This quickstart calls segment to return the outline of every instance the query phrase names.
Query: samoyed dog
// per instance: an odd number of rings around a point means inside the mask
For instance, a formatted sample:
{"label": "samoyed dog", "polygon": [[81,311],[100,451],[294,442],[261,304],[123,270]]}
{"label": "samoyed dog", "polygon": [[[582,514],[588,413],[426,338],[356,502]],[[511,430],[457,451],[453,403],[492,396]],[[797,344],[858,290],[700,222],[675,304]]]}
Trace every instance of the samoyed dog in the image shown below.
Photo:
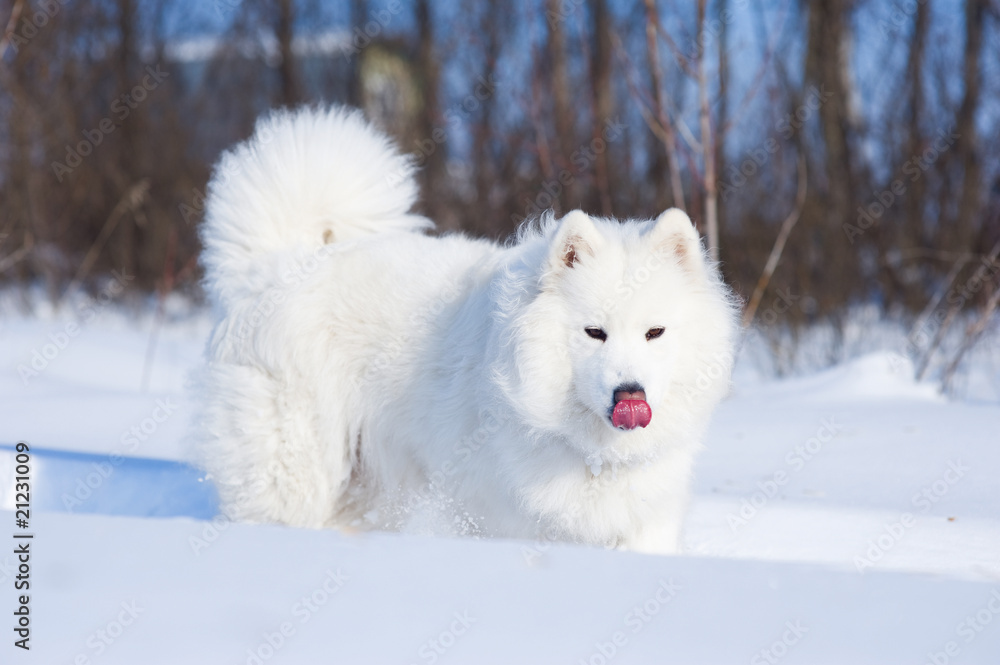
{"label": "samoyed dog", "polygon": [[260,120],[252,137],[222,156],[209,187],[203,232],[205,283],[219,319],[209,342],[199,442],[203,463],[219,489],[223,512],[232,519],[313,527],[402,530],[565,541],[661,553],[677,551],[693,461],[711,411],[727,391],[736,333],[736,303],[702,249],[698,235],[685,213],[671,208],[652,221],[599,220],[579,211],[527,225],[505,246],[459,234],[428,236],[433,222],[410,212],[418,191],[410,161],[356,112],[335,108],[276,112]]}

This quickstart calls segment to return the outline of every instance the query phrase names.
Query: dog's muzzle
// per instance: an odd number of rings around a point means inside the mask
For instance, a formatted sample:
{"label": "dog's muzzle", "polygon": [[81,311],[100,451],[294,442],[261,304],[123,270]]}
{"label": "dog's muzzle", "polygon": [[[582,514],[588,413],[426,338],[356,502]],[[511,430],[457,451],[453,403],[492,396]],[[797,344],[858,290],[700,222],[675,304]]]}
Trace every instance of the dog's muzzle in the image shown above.
{"label": "dog's muzzle", "polygon": [[613,395],[614,405],[611,415],[612,424],[615,428],[630,430],[640,427],[644,428],[651,422],[652,412],[651,408],[645,400],[646,396],[643,388],[635,383],[621,386],[615,390]]}

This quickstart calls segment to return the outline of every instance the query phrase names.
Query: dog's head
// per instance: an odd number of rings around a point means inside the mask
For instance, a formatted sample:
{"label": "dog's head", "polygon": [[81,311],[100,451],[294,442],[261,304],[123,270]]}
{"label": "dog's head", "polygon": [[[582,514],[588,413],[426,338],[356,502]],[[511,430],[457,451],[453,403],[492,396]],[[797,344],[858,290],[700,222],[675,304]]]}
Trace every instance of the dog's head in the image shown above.
{"label": "dog's head", "polygon": [[734,309],[728,291],[704,257],[697,232],[684,212],[671,208],[653,222],[624,222],[594,219],[579,211],[571,212],[545,234],[546,251],[538,278],[539,292],[519,317],[515,348],[518,375],[516,400],[536,427],[559,431],[587,454],[612,449],[625,458],[699,424],[728,387],[735,327]]}

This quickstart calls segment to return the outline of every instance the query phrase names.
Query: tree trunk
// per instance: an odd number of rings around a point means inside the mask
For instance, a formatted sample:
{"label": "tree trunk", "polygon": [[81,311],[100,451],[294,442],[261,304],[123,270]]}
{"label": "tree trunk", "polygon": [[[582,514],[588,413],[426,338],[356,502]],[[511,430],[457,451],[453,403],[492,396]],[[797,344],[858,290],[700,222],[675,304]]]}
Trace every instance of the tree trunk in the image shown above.
{"label": "tree trunk", "polygon": [[[727,32],[728,20],[722,19],[721,28],[717,38],[718,76],[719,86],[717,108],[717,119],[715,137],[715,166],[714,170],[716,174],[725,173],[726,164],[724,147],[727,132],[729,111],[728,102],[728,94],[729,70],[727,46]],[[717,215],[720,232],[726,228],[726,209],[725,202],[717,199]],[[718,0],[717,12],[720,17],[728,17],[729,7],[728,0]]]}
{"label": "tree trunk", "polygon": [[[118,0],[118,11],[119,48],[117,62],[117,85],[120,95],[127,94],[136,83],[133,62],[136,55],[135,32],[136,12],[133,0]],[[139,104],[120,124],[121,143],[117,145],[119,152],[116,160],[120,171],[118,184],[121,189],[115,194],[116,200],[108,202],[114,206],[118,197],[123,195],[142,170],[138,158],[140,154],[137,137],[141,136],[139,120],[143,109]],[[111,259],[116,266],[121,265],[124,272],[133,273],[136,269],[137,244],[134,217],[130,216],[122,220],[115,237],[115,241],[111,246]]]}
{"label": "tree trunk", "polygon": [[[646,17],[647,56],[652,82],[653,100],[657,121],[663,132],[664,153],[670,178],[670,189],[672,197],[672,206],[686,210],[680,171],[676,151],[676,136],[665,108],[662,72],[659,60],[658,42],[659,38],[659,15],[655,0],[645,0]],[[659,181],[655,184],[659,187]]]}
{"label": "tree trunk", "polygon": [[591,66],[594,118],[593,116],[592,137],[595,144],[600,145],[603,141],[604,149],[596,153],[595,173],[597,184],[597,203],[603,216],[613,216],[613,209],[610,191],[610,173],[608,156],[612,146],[602,135],[607,122],[613,119],[614,109],[614,97],[612,89],[612,55],[611,18],[608,11],[606,0],[593,0],[593,28],[594,46]]}
{"label": "tree trunk", "polygon": [[[701,51],[698,58],[698,82],[700,105],[700,140],[704,172],[705,206],[705,225],[709,255],[713,261],[717,261],[719,253],[719,238],[717,208],[718,197],[715,166],[715,151],[711,126],[706,60],[705,53]],[[698,0],[697,36],[703,33],[707,0]]]}
{"label": "tree trunk", "polygon": [[[482,102],[482,110],[473,131],[472,163],[476,192],[475,209],[489,211],[472,217],[473,230],[490,235],[498,235],[507,227],[497,223],[500,219],[493,213],[494,207],[491,203],[491,194],[500,176],[491,156],[491,145],[493,141],[493,126],[492,121],[495,91],[491,91],[490,96]],[[512,11],[505,1],[499,0],[490,4],[489,10],[484,12],[481,29],[486,36],[486,42],[484,46],[485,66],[483,77],[486,81],[493,81],[496,75],[497,61],[500,54],[503,42],[507,35],[505,14]]]}
{"label": "tree trunk", "polygon": [[279,72],[281,89],[280,94],[280,104],[289,107],[299,104],[302,100],[295,63],[293,48],[295,13],[293,0],[279,0],[277,11],[277,18],[275,28],[275,35],[277,40],[280,58]]}
{"label": "tree trunk", "polygon": [[[348,99],[349,103],[356,107],[361,107],[363,102],[362,97],[362,83],[360,74],[362,55],[358,53],[351,57],[349,62]],[[363,30],[368,16],[367,0],[351,0],[351,9],[350,20],[352,25],[350,39],[355,39],[354,27]]]}
{"label": "tree trunk", "polygon": [[[815,210],[804,213],[804,220],[812,227],[810,252],[823,256],[828,268],[821,272],[812,269],[806,270],[801,288],[808,293],[816,292],[820,311],[828,311],[846,301],[860,286],[856,248],[844,241],[844,225],[854,221],[851,214],[855,207],[853,161],[849,140],[853,122],[850,103],[853,93],[848,60],[849,18],[850,3],[845,0],[815,0],[802,5],[808,8],[808,40],[805,65],[806,85],[798,104],[809,111],[808,116],[818,115],[821,146],[808,152],[821,155],[822,163],[813,168],[820,171],[814,191],[819,194]],[[809,136],[810,119],[796,132],[803,137]]]}
{"label": "tree trunk", "polygon": [[415,9],[418,38],[418,68],[423,76],[422,96],[423,102],[418,121],[419,135],[426,145],[433,145],[432,151],[428,154],[422,172],[424,188],[423,199],[428,214],[443,230],[457,228],[457,224],[450,224],[445,215],[446,206],[442,204],[446,188],[447,163],[446,156],[446,143],[436,139],[444,136],[445,129],[441,122],[439,91],[440,75],[435,48],[433,24],[429,0],[418,0]]}
{"label": "tree trunk", "polygon": [[[923,150],[923,134],[922,123],[924,116],[925,98],[923,80],[925,55],[929,13],[928,3],[918,3],[914,18],[914,24],[907,69],[908,103],[906,145],[901,159],[904,163]],[[905,219],[898,226],[898,233],[886,233],[887,243],[882,249],[883,258],[894,247],[916,247],[922,245],[920,238],[924,224],[926,202],[926,182],[924,178],[909,183],[904,205]],[[924,291],[920,288],[907,288],[904,283],[896,287],[887,284],[883,287],[892,297],[892,291],[898,291],[902,302],[914,308],[919,306]],[[899,173],[903,164],[898,164],[895,172]],[[899,284],[899,279],[893,278],[893,285]]]}
{"label": "tree trunk", "polygon": [[[553,116],[556,134],[555,165],[556,174],[562,169],[571,167],[571,156],[577,147],[574,106],[571,100],[571,91],[565,28],[566,19],[562,11],[563,0],[547,0],[547,13],[549,27],[548,54],[550,62],[551,92],[553,107]],[[566,195],[568,200],[577,200],[573,191],[567,191]],[[572,185],[566,189],[577,190]]]}
{"label": "tree trunk", "polygon": [[979,105],[981,84],[979,64],[983,38],[983,27],[986,17],[986,0],[967,0],[965,8],[965,48],[963,66],[964,93],[956,120],[956,130],[959,135],[957,145],[962,174],[962,191],[952,235],[957,243],[956,250],[967,250],[971,248],[981,203],[981,166],[977,147],[978,143],[975,122],[975,115]]}

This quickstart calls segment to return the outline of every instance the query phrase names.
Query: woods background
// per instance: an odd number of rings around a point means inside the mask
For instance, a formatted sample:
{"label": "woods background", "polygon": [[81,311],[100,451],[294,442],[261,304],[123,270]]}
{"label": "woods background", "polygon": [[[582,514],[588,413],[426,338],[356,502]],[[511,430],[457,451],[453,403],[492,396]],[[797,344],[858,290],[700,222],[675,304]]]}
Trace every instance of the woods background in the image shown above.
{"label": "woods background", "polygon": [[651,218],[670,205],[684,208],[698,222],[730,283],[754,308],[756,325],[790,330],[821,320],[839,329],[852,305],[875,303],[888,315],[912,322],[940,311],[931,338],[953,320],[990,328],[1000,293],[1000,159],[1000,3],[995,0],[697,0],[514,0],[434,2],[427,0],[217,0],[197,3],[177,0],[0,0],[0,220],[0,281],[43,285],[55,302],[71,288],[93,288],[114,269],[133,276],[136,293],[175,291],[200,298],[197,231],[210,169],[221,150],[250,134],[256,116],[269,108],[324,102],[355,104],[394,135],[421,167],[422,207],[442,228],[501,238],[546,208],[562,212],[578,207],[597,215]]}

